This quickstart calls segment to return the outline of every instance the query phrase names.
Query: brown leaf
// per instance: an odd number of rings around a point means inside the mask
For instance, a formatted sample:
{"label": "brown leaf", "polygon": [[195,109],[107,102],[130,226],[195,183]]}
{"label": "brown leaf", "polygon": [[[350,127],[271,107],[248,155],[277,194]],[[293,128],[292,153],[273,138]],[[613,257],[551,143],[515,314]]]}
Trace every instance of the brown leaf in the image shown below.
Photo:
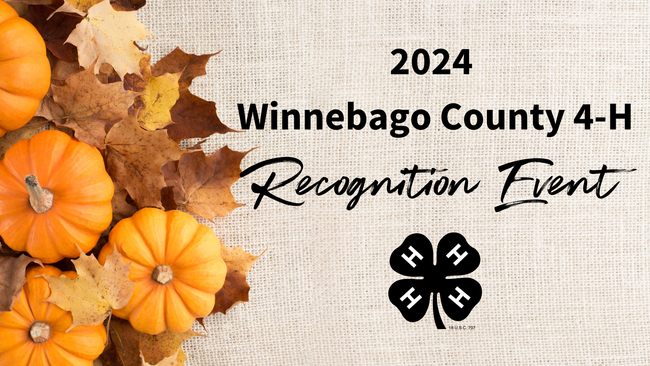
{"label": "brown leaf", "polygon": [[93,366],[125,366],[117,352],[117,349],[114,342],[109,338],[107,341],[107,345],[103,352],[94,362]]}
{"label": "brown leaf", "polygon": [[67,79],[74,74],[80,72],[84,70],[76,61],[70,62],[58,60],[54,66],[52,70],[51,79],[51,84],[58,86],[64,86]]}
{"label": "brown leaf", "polygon": [[[138,366],[143,365],[143,361],[152,365],[156,365],[172,356],[176,356],[176,360],[184,361],[187,358],[181,348],[183,342],[193,337],[202,335],[191,330],[181,333],[166,331],[157,335],[150,335],[136,331],[132,327],[129,322],[119,319],[114,319],[111,323],[111,339],[115,344],[118,355],[125,366]],[[183,363],[175,363],[178,365],[183,365]]]}
{"label": "brown leaf", "polygon": [[228,132],[237,132],[222,123],[216,113],[216,104],[211,101],[207,101],[190,93],[188,90],[180,91],[179,99],[171,110],[171,116],[174,123],[166,127],[171,139],[177,142],[189,138],[204,138],[208,137],[214,133],[224,134]]}
{"label": "brown leaf", "polygon": [[24,18],[32,23],[44,39],[46,47],[59,59],[71,62],[76,60],[76,48],[73,44],[65,43],[71,33],[83,18],[78,16],[60,12],[55,14],[49,19],[50,15],[64,2],[57,0],[50,6],[30,6]]}
{"label": "brown leaf", "polygon": [[[161,172],[162,172],[167,186],[163,188],[161,192],[162,198],[162,203],[165,210],[175,210],[179,207],[176,202],[174,190],[177,189],[182,190],[182,181],[178,172],[178,161],[170,161],[161,168]],[[184,192],[183,190],[179,195],[179,197],[184,197]]]}
{"label": "brown leaf", "polygon": [[0,238],[0,257],[7,256],[17,258],[24,254],[21,252],[16,251],[12,249],[3,241],[1,237]]}
{"label": "brown leaf", "polygon": [[106,137],[107,153],[107,170],[120,187],[126,189],[129,194],[140,208],[145,207],[157,207],[162,208],[161,197],[161,189],[166,186],[161,167],[170,161],[178,160],[181,156],[182,152],[178,145],[168,138],[165,130],[147,131],[141,128],[133,116],[116,124],[108,133]]}
{"label": "brown leaf", "polygon": [[104,62],[111,65],[122,79],[126,73],[140,74],[139,61],[145,55],[134,45],[134,41],[144,39],[150,34],[136,18],[134,12],[116,12],[107,0],[100,3],[90,8],[87,17],[82,20],[71,33],[67,41],[77,46],[80,65],[87,69],[95,62],[94,72],[98,72],[100,67]]}
{"label": "brown leaf", "polygon": [[4,159],[5,152],[18,141],[26,139],[29,139],[35,135],[39,129],[47,123],[46,119],[39,117],[35,117],[22,127],[16,130],[10,131],[1,137],[0,138],[0,159]]}
{"label": "brown leaf", "polygon": [[117,188],[112,200],[113,214],[114,220],[119,221],[125,218],[131,217],[137,210],[137,207],[132,205],[127,202],[127,198],[128,194],[126,190],[122,189],[118,191]]}
{"label": "brown leaf", "polygon": [[111,0],[111,4],[116,11],[135,11],[141,8],[146,4],[146,0]]}
{"label": "brown leaf", "polygon": [[115,71],[111,65],[105,63],[100,67],[99,72],[97,75],[97,77],[100,81],[103,84],[107,84],[116,82],[120,82],[121,80],[119,76]]}
{"label": "brown leaf", "polygon": [[[224,314],[235,305],[241,302],[249,302],[248,296],[250,287],[246,281],[246,277],[250,269],[259,257],[250,254],[246,252],[240,247],[229,248],[221,244],[221,256],[227,267],[227,272],[224,285],[220,291],[215,294],[215,305],[210,315],[220,312]],[[203,325],[203,318],[199,318],[199,322]]]}
{"label": "brown leaf", "polygon": [[179,82],[180,90],[187,90],[190,86],[194,78],[206,75],[206,71],[205,68],[210,58],[218,53],[202,55],[194,55],[186,53],[177,47],[177,48],[157,62],[152,71],[153,76],[160,76],[167,73],[173,73],[171,74],[182,72]]}
{"label": "brown leaf", "polygon": [[65,310],[72,312],[73,322],[69,329],[82,325],[96,325],[102,323],[111,313],[113,309],[119,309],[127,305],[134,291],[135,283],[128,278],[130,263],[125,263],[120,253],[115,251],[107,257],[105,264],[102,266],[93,255],[85,255],[80,249],[80,257],[73,261],[78,275],[74,280],[64,276],[43,276],[48,282],[52,293],[45,301],[55,304]]}
{"label": "brown leaf", "polygon": [[211,221],[215,216],[224,217],[232,210],[243,205],[235,202],[234,197],[231,192],[230,188],[239,178],[241,171],[240,165],[242,160],[248,152],[237,152],[225,147],[213,153],[210,157],[206,157],[203,151],[198,151],[184,154],[179,160],[177,173],[174,172],[173,167],[168,167],[167,174],[167,180],[174,188],[175,201],[186,209]]}
{"label": "brown leaf", "polygon": [[101,149],[105,149],[104,140],[106,136],[105,126],[107,122],[128,117],[128,108],[132,105],[136,94],[130,91],[124,90],[121,83],[103,84],[96,78],[92,66],[86,70],[73,74],[66,79],[66,85],[60,87],[55,85],[51,86],[54,101],[64,109],[66,121],[63,125],[75,130],[75,138]]}
{"label": "brown leaf", "polygon": [[224,125],[217,116],[215,103],[204,100],[190,93],[189,88],[193,79],[206,74],[205,67],[210,58],[217,54],[197,55],[188,54],[177,48],[155,64],[151,71],[154,77],[169,73],[182,73],[179,80],[180,97],[171,110],[171,117],[174,124],[167,126],[170,138],[177,142],[189,138],[205,138],[216,132],[221,134],[235,131]]}
{"label": "brown leaf", "polygon": [[26,280],[25,274],[27,265],[33,262],[43,266],[40,260],[32,258],[23,254],[19,257],[8,257],[0,256],[0,312],[6,312],[11,310],[15,301],[19,297]]}

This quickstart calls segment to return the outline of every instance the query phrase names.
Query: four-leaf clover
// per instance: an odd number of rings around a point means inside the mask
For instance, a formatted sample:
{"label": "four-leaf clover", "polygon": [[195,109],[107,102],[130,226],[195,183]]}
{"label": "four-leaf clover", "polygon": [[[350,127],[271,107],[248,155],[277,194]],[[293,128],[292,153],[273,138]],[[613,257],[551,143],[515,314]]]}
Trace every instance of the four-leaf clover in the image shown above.
{"label": "four-leaf clover", "polygon": [[437,303],[437,294],[440,293],[443,310],[452,320],[461,321],[465,319],[480,300],[482,295],[482,289],[479,283],[473,279],[450,277],[455,276],[467,275],[477,269],[480,263],[480,256],[477,250],[470,246],[462,235],[457,233],[450,233],[444,236],[438,244],[436,255],[436,261],[434,265],[433,246],[426,236],[417,233],[408,236],[400,246],[394,250],[390,258],[391,268],[399,274],[410,277],[421,277],[421,279],[402,279],[397,281],[390,287],[388,295],[391,303],[399,309],[405,319],[411,322],[416,322],[423,318],[428,309],[431,296],[433,294],[433,306],[435,323],[438,329],[445,329],[439,311]]}

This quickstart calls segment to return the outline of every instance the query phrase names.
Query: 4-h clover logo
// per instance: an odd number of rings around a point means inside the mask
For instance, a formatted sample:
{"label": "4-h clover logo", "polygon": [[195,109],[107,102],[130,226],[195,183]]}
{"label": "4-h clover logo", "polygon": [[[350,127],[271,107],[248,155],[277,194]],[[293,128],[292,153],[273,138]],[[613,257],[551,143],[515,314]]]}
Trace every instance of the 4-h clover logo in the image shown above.
{"label": "4-h clover logo", "polygon": [[450,233],[444,236],[438,244],[436,255],[437,260],[434,266],[433,246],[426,236],[417,233],[408,236],[400,246],[394,250],[390,258],[390,265],[393,270],[402,275],[410,277],[421,277],[421,279],[402,279],[395,282],[390,288],[388,294],[391,303],[399,309],[405,319],[411,322],[416,322],[423,318],[428,309],[431,296],[433,294],[433,309],[435,322],[438,329],[446,329],[439,312],[436,295],[440,292],[442,308],[449,318],[456,321],[463,321],[482,298],[482,288],[478,282],[470,278],[446,277],[466,275],[477,269],[480,263],[480,256],[477,250],[470,246],[462,235],[457,233]]}

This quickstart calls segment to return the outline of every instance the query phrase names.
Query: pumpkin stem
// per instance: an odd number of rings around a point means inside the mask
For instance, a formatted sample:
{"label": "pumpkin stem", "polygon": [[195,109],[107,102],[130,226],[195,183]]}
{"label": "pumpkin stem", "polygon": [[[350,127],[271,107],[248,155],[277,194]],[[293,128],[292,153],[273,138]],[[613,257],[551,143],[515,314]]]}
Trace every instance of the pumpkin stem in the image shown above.
{"label": "pumpkin stem", "polygon": [[46,341],[50,338],[51,331],[51,327],[48,323],[40,321],[36,321],[30,326],[29,334],[32,340],[36,343],[42,343]]}
{"label": "pumpkin stem", "polygon": [[53,194],[49,190],[42,188],[37,179],[36,176],[30,174],[30,175],[25,176],[24,180],[30,197],[29,200],[31,206],[35,212],[41,214],[47,211],[52,207],[53,201]]}
{"label": "pumpkin stem", "polygon": [[171,283],[174,277],[172,269],[169,265],[159,265],[155,267],[155,268],[152,274],[152,279],[159,283],[159,284],[164,285]]}

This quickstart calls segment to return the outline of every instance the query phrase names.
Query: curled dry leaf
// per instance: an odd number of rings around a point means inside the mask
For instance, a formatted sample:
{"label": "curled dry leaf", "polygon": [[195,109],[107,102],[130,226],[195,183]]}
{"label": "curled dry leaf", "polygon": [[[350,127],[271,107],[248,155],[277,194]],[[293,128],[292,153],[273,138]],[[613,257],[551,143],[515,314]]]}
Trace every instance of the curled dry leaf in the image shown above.
{"label": "curled dry leaf", "polygon": [[[227,267],[227,272],[224,285],[220,291],[216,293],[215,298],[216,298],[215,305],[210,315],[220,312],[224,314],[237,303],[250,301],[248,296],[250,287],[246,281],[246,277],[254,263],[259,257],[250,254],[246,252],[240,247],[229,248],[222,244],[221,255]],[[203,324],[203,319],[199,319],[199,323]]]}
{"label": "curled dry leaf", "polygon": [[63,108],[66,121],[62,125],[75,130],[75,138],[101,149],[105,149],[104,140],[106,136],[105,126],[110,121],[119,120],[127,117],[129,108],[133,103],[136,94],[125,90],[120,83],[102,84],[95,75],[92,68],[73,74],[66,79],[64,86],[51,85],[54,102]]}
{"label": "curled dry leaf", "polygon": [[6,312],[11,310],[15,301],[19,297],[26,279],[25,275],[27,265],[33,262],[43,266],[40,260],[32,258],[23,254],[19,257],[0,256],[0,312]]}
{"label": "curled dry leaf", "polygon": [[52,292],[51,296],[44,300],[55,304],[65,310],[72,312],[73,322],[69,329],[82,325],[96,325],[102,323],[111,313],[113,309],[119,309],[127,305],[133,293],[135,283],[128,278],[130,263],[125,264],[119,252],[115,251],[107,257],[105,264],[102,267],[93,255],[85,255],[80,249],[80,257],[73,261],[78,276],[75,280],[66,277],[44,276],[48,282]]}
{"label": "curled dry leaf", "polygon": [[177,160],[181,157],[182,152],[178,145],[168,138],[165,130],[147,131],[142,129],[133,116],[114,125],[106,136],[107,153],[106,164],[107,170],[116,182],[120,189],[125,189],[139,207],[162,207],[161,198],[161,189],[166,186],[161,167],[170,161]]}
{"label": "curled dry leaf", "polygon": [[137,366],[145,364],[156,365],[183,365],[187,358],[181,347],[182,343],[191,338],[197,336],[205,336],[191,330],[181,333],[166,331],[157,335],[150,335],[139,332],[132,328],[129,322],[119,319],[113,319],[111,329],[111,340],[115,347],[116,354],[118,355],[124,366]]}
{"label": "curled dry leaf", "polygon": [[87,69],[95,62],[94,73],[98,73],[100,66],[104,63],[111,64],[121,79],[128,73],[140,74],[139,63],[144,54],[134,45],[134,41],[145,39],[150,33],[137,21],[134,12],[119,12],[115,11],[108,0],[105,0],[89,9],[87,17],[80,22],[72,32],[67,41],[78,47],[79,61],[80,65]]}
{"label": "curled dry leaf", "polygon": [[241,171],[240,165],[242,160],[248,152],[236,152],[225,146],[207,158],[203,151],[198,151],[184,154],[180,159],[177,166],[169,165],[164,170],[168,184],[174,185],[174,198],[177,203],[189,211],[210,220],[216,216],[224,217],[231,211],[244,204],[236,203],[230,188],[239,178]]}
{"label": "curled dry leaf", "polygon": [[208,137],[214,133],[225,133],[234,131],[223,124],[217,116],[215,103],[204,100],[190,93],[189,88],[193,79],[206,74],[205,67],[210,58],[217,54],[197,55],[188,54],[177,48],[155,64],[151,71],[154,77],[169,73],[181,73],[179,81],[179,99],[171,110],[171,119],[175,123],[166,127],[171,139],[177,142],[189,138],[203,138]]}
{"label": "curled dry leaf", "polygon": [[146,4],[146,0],[111,0],[111,4],[115,10],[120,11],[135,11],[141,8]]}
{"label": "curled dry leaf", "polygon": [[42,127],[47,123],[46,119],[40,117],[36,117],[31,119],[28,123],[19,129],[7,132],[4,136],[0,137],[0,160],[4,158],[6,151],[18,141],[32,138],[39,130]]}
{"label": "curled dry leaf", "polygon": [[55,7],[59,6],[63,3],[59,0],[53,3],[52,6],[30,6],[24,18],[32,23],[44,39],[47,49],[51,51],[56,58],[71,62],[76,60],[76,56],[74,52],[75,46],[65,42],[68,37],[82,19],[81,17],[63,13],[59,13],[52,15]]}

